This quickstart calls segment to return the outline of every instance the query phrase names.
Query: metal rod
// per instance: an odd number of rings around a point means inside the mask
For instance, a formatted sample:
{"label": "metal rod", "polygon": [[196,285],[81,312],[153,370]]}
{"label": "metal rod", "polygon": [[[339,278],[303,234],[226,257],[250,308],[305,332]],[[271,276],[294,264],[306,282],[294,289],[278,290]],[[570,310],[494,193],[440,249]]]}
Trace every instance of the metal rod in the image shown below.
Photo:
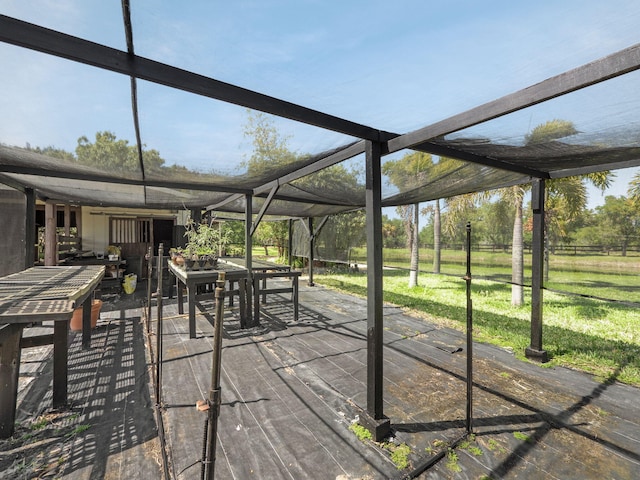
{"label": "metal rod", "polygon": [[163,256],[163,244],[160,243],[158,251],[158,257],[156,266],[157,276],[157,310],[156,346],[157,353],[156,354],[156,399],[159,406],[162,402],[162,364],[163,360],[162,345],[162,335],[163,331],[162,322],[162,268],[161,268]]}
{"label": "metal rod", "polygon": [[225,272],[220,272],[216,282],[215,297],[216,301],[215,306],[214,332],[213,345],[211,380],[211,386],[209,391],[208,404],[208,425],[207,438],[208,438],[205,462],[206,480],[213,480],[215,473],[216,444],[217,436],[217,422],[219,415],[221,397],[220,382],[222,337],[224,308],[224,298]]}
{"label": "metal rod", "polygon": [[466,427],[467,433],[472,433],[473,403],[473,314],[471,294],[471,225],[469,221],[466,226],[466,231],[467,235],[466,240],[467,257],[466,259],[467,269],[465,278],[466,284],[467,316],[467,333],[466,337],[467,341],[467,394],[466,417]]}
{"label": "metal rod", "polygon": [[146,323],[147,333],[151,332],[150,331],[152,314],[152,308],[151,304],[152,296],[152,287],[153,265],[153,255],[152,246],[148,246],[146,258],[148,262],[147,272],[147,325]]}

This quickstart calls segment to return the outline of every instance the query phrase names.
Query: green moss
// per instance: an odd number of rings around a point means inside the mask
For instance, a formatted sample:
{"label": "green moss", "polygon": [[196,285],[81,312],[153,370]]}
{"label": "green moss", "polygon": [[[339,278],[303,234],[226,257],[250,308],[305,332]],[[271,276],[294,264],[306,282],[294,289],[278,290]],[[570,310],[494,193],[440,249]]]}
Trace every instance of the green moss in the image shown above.
{"label": "green moss", "polygon": [[372,436],[371,432],[363,426],[357,423],[353,423],[349,426],[349,430],[353,432],[359,440],[363,442],[367,440],[371,440]]}

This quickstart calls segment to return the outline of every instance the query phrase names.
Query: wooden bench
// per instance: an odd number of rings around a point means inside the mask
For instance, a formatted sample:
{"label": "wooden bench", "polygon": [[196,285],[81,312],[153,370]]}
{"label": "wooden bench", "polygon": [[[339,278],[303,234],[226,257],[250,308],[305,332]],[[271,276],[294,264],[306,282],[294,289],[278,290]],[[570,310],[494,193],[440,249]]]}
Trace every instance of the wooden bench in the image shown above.
{"label": "wooden bench", "polygon": [[[299,312],[299,280],[301,272],[288,270],[290,271],[262,271],[253,273],[254,319],[256,322],[260,317],[260,296],[262,296],[262,303],[266,303],[266,298],[267,294],[276,294],[291,293],[291,300],[293,304],[294,321],[298,322]],[[268,288],[265,281],[272,278],[289,278],[291,281],[291,287]]]}

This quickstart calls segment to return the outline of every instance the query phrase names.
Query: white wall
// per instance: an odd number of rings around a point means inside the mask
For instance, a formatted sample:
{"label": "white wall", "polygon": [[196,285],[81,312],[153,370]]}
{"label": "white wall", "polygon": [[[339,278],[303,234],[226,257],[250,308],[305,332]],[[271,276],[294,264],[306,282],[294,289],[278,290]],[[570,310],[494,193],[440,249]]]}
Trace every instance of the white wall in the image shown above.
{"label": "white wall", "polygon": [[181,212],[173,210],[132,209],[97,207],[82,207],[82,242],[83,250],[90,250],[97,253],[105,251],[109,241],[109,220],[110,216],[125,216],[177,218],[177,224],[184,224],[185,215]]}

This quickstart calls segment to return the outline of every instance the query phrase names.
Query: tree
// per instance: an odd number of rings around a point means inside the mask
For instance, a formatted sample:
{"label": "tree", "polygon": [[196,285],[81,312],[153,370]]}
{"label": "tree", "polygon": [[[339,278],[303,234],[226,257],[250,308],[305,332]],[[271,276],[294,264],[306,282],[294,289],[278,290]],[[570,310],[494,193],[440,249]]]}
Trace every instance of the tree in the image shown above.
{"label": "tree", "polygon": [[383,214],[382,223],[383,246],[386,248],[398,248],[406,245],[406,238],[404,232],[403,220],[396,218],[391,219],[384,215]]}
{"label": "tree", "polygon": [[[410,189],[418,186],[433,168],[434,164],[431,155],[423,152],[414,152],[404,156],[398,160],[386,162],[382,167],[382,173],[388,177],[389,183],[403,190]],[[409,282],[409,288],[417,286],[419,258],[418,231],[419,233],[418,220],[419,204],[398,206],[396,210],[402,219],[405,230],[407,242],[407,247],[411,253],[411,266]]]}
{"label": "tree", "polygon": [[632,242],[637,241],[640,231],[640,209],[634,201],[623,196],[618,197],[612,196],[607,196],[603,205],[596,208],[597,212],[601,215],[602,221],[603,231],[606,232],[605,239],[611,245],[621,246],[622,256],[626,256],[628,247]]}
{"label": "tree", "polygon": [[44,148],[36,147],[31,149],[29,145],[26,149],[32,150],[40,154],[73,162],[76,160],[74,154],[65,150],[50,146]]}
{"label": "tree", "polygon": [[[589,181],[599,188],[604,189],[608,187],[612,176],[610,172],[599,172],[599,173],[561,179],[551,180],[546,182],[548,213],[547,217],[553,220],[546,220],[544,229],[548,232],[550,228],[558,229],[561,235],[563,222],[576,216],[578,212],[584,209],[586,205],[586,190],[585,181]],[[500,190],[504,198],[512,201],[515,207],[515,213],[512,246],[512,305],[522,305],[524,299],[523,289],[524,279],[524,260],[523,253],[524,249],[523,232],[523,202],[524,194],[531,186],[515,186]],[[527,146],[544,143],[549,143],[578,133],[571,121],[554,119],[537,126],[524,138]],[[545,271],[548,272],[548,256],[547,258]]]}
{"label": "tree", "polygon": [[[114,133],[107,131],[95,133],[95,139],[93,143],[85,136],[79,137],[76,149],[76,159],[79,163],[99,169],[106,172],[114,172],[124,174],[140,171],[140,166],[137,147],[122,139],[118,140]],[[157,150],[145,150],[143,145],[143,158],[146,171],[160,171],[164,165],[164,161]]]}
{"label": "tree", "polygon": [[275,246],[277,249],[279,258],[284,258],[285,250],[289,233],[289,225],[287,220],[279,220],[277,221],[262,221],[259,225],[255,233],[257,242],[263,245],[265,251],[265,255],[268,255],[268,246]]}
{"label": "tree", "polygon": [[[292,163],[302,163],[309,162],[311,156],[295,153],[289,149],[287,137],[282,136],[273,123],[272,119],[265,114],[249,112],[244,130],[245,137],[250,138],[254,148],[252,153],[245,165],[250,176],[261,176],[277,179],[280,171],[284,172],[289,170]],[[330,200],[347,198],[360,188],[364,191],[364,186],[358,184],[359,172],[342,164],[337,164],[292,181],[289,187],[321,196],[325,196]],[[348,245],[344,242],[356,241],[357,232],[364,232],[364,226],[361,219],[364,214],[359,213],[332,219],[323,229],[327,229],[323,236],[327,250],[332,252],[347,251],[352,245]],[[286,222],[269,222],[260,232],[261,242],[273,242],[278,246],[279,254],[283,256],[288,230]]]}
{"label": "tree", "polygon": [[636,205],[640,206],[640,171],[638,171],[631,180],[628,186],[628,196],[631,201]]}
{"label": "tree", "polygon": [[254,175],[263,175],[266,173],[272,173],[276,174],[279,167],[285,166],[300,158],[288,148],[288,138],[281,135],[273,124],[273,120],[264,113],[248,111],[247,121],[244,128],[244,136],[251,139],[253,146],[253,151],[250,157],[244,164],[249,174]]}

